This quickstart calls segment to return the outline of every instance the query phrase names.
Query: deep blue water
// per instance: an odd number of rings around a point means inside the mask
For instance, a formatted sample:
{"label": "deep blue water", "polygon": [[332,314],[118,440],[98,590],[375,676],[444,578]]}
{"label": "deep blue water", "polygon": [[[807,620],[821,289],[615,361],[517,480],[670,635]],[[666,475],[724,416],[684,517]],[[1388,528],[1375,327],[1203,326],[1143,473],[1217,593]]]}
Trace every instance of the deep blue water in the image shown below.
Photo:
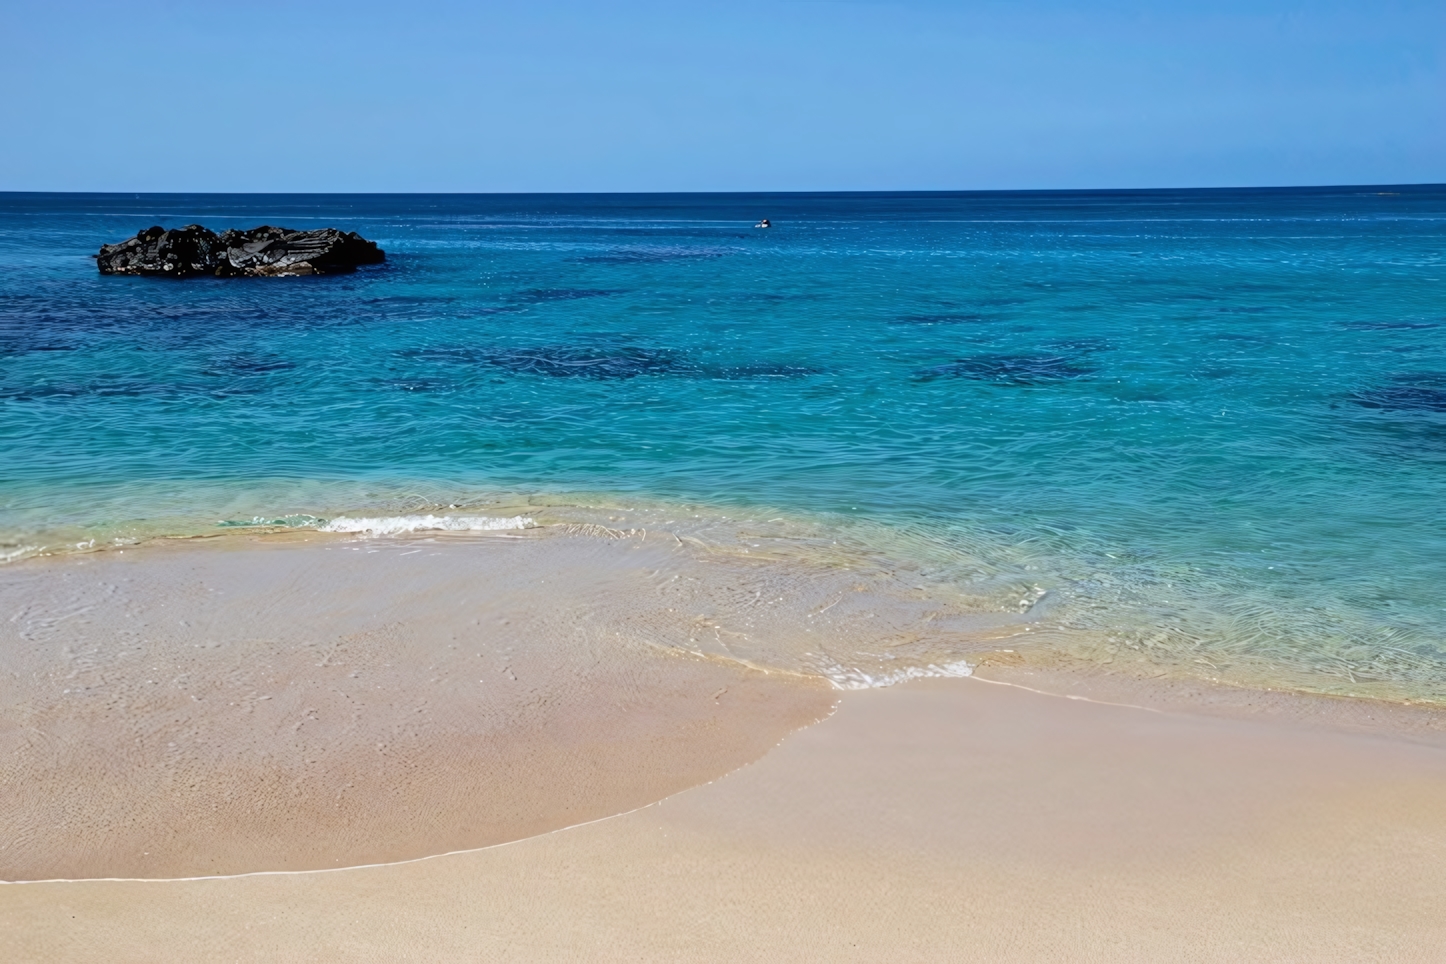
{"label": "deep blue water", "polygon": [[[702,502],[737,514],[783,512],[846,528],[856,519],[917,546],[935,572],[1008,572],[1062,598],[1061,619],[1213,665],[1251,659],[1340,682],[1382,680],[1422,695],[1446,693],[1446,501],[1446,187],[941,194],[538,196],[173,196],[0,194],[0,552],[17,555],[80,541],[209,528],[224,519],[439,507],[490,492],[611,494],[614,498]],[[99,276],[90,255],[140,228],[196,222],[212,227],[340,225],[380,242],[388,263],[347,277],[172,281]]]}

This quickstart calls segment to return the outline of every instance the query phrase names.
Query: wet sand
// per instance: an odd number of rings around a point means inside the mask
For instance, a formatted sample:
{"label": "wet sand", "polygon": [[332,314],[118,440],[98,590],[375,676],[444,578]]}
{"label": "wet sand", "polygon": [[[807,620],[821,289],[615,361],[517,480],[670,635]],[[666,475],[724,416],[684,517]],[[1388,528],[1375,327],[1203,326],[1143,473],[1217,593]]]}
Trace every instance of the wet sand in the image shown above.
{"label": "wet sand", "polygon": [[606,539],[572,538],[429,542],[302,538],[191,543],[49,560],[5,570],[0,585],[0,788],[0,879],[190,876],[323,868],[395,861],[504,842],[630,810],[721,775],[762,755],[792,730],[826,716],[836,696],[825,681],[694,656],[660,641],[687,633],[690,616],[678,616],[654,590],[663,557]]}
{"label": "wet sand", "polygon": [[632,813],[490,849],[385,867],[197,881],[54,883],[0,886],[0,952],[13,961],[188,961],[222,956],[239,961],[901,960],[1036,961],[1440,961],[1446,931],[1446,751],[1422,742],[1254,720],[1159,712],[1059,698],[977,680],[928,680],[846,695],[838,712],[739,772]]}

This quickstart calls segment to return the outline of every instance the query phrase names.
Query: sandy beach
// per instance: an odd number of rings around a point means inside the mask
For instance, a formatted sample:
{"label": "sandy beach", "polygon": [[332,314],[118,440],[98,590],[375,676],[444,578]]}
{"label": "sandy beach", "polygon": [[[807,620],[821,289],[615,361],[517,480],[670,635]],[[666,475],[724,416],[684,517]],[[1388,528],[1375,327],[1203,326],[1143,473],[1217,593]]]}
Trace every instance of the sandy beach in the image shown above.
{"label": "sandy beach", "polygon": [[8,961],[245,961],[518,960],[1439,961],[1446,942],[1446,753],[1431,741],[1069,700],[978,680],[939,680],[846,695],[837,712],[736,773],[631,813],[489,849],[383,867],[192,881],[106,881],[13,885],[0,888],[0,940]]}
{"label": "sandy beach", "polygon": [[[401,544],[280,539],[76,558],[10,570],[5,589],[30,601],[11,626],[4,858],[9,879],[67,878],[0,886],[0,952],[7,961],[859,960],[1100,961],[1438,961],[1446,930],[1446,719],[1437,709],[1125,677],[981,652],[977,676],[843,692],[810,677],[621,641],[622,622],[647,611],[628,580],[653,568],[617,566],[618,540],[552,539],[456,543],[459,551],[414,552]],[[102,659],[98,642],[124,619],[146,628],[143,660]],[[527,593],[540,579],[568,580],[564,602]],[[492,630],[465,636],[478,612],[494,617]],[[757,632],[789,630],[787,613]]]}

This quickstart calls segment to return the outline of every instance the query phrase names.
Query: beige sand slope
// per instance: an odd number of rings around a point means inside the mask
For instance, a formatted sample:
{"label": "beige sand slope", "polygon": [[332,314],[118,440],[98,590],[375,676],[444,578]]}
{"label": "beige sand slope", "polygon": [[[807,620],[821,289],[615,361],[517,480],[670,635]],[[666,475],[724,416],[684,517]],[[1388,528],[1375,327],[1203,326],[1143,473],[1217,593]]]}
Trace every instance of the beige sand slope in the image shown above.
{"label": "beige sand slope", "polygon": [[384,867],[197,881],[54,883],[0,886],[0,957],[7,961],[1100,961],[1446,961],[1446,750],[1422,741],[1067,700],[976,680],[936,680],[847,695],[835,717],[795,734],[757,764],[639,811],[495,848]]}

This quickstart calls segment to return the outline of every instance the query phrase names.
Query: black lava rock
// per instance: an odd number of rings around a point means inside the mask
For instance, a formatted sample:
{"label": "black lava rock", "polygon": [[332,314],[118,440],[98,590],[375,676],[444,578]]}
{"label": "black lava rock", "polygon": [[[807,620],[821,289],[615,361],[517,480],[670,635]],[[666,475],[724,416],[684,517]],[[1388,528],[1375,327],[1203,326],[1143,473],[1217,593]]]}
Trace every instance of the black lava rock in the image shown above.
{"label": "black lava rock", "polygon": [[384,262],[385,254],[376,244],[355,233],[329,229],[298,231],[266,225],[248,230],[229,230],[219,235],[200,225],[190,225],[169,231],[158,226],[144,229],[134,237],[114,245],[102,245],[96,260],[100,273],[179,278],[205,274],[220,277],[270,277],[353,272],[360,265]]}

